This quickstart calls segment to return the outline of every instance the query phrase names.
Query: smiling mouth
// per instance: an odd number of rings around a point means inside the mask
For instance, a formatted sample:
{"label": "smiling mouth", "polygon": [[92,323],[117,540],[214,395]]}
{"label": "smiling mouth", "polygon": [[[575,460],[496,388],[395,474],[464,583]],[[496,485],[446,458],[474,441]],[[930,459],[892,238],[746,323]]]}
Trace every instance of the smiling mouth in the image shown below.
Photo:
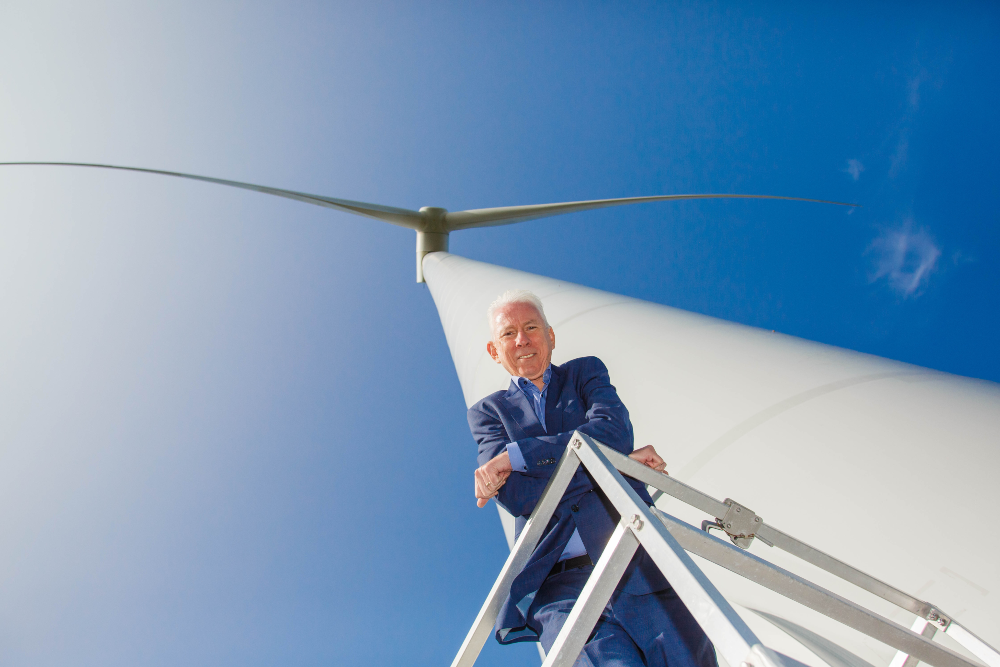
{"label": "smiling mouth", "polygon": [[532,354],[523,355],[518,357],[518,360],[522,360],[530,358],[536,355],[536,353],[530,353]]}

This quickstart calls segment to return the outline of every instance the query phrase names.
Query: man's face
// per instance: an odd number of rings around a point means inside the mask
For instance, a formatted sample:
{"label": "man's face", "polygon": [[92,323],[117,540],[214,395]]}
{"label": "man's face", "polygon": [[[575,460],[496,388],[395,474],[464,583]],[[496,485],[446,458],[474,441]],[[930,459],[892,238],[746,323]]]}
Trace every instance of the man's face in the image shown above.
{"label": "man's face", "polygon": [[554,332],[551,327],[547,328],[540,314],[534,306],[524,303],[513,303],[500,308],[495,313],[491,323],[493,331],[493,341],[487,344],[487,349],[493,359],[499,363],[513,376],[518,376],[533,380],[541,377],[550,362],[555,343]]}

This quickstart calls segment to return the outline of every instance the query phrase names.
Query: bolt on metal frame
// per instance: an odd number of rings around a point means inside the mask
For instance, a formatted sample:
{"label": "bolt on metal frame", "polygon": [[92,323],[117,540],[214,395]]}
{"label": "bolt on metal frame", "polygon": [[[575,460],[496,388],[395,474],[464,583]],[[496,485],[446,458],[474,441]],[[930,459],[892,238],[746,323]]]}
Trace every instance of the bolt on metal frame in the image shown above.
{"label": "bolt on metal frame", "polygon": [[[472,667],[489,636],[512,583],[528,561],[578,467],[582,465],[622,517],[545,660],[542,667],[571,667],[578,657],[639,544],[644,547],[726,662],[733,667],[786,667],[794,661],[764,646],[689,556],[689,551],[898,649],[893,667],[912,667],[920,660],[936,667],[981,667],[930,639],[937,625],[991,667],[1000,667],[1000,653],[928,603],[922,602],[767,525],[748,508],[728,499],[724,503],[609,448],[577,431],[565,451],[453,662],[451,667]],[[745,551],[755,536],[915,613],[922,625],[911,630]],[[711,526],[726,531],[737,547],[708,534],[705,524],[701,531],[654,508],[648,507],[622,477],[623,473],[721,519]]]}

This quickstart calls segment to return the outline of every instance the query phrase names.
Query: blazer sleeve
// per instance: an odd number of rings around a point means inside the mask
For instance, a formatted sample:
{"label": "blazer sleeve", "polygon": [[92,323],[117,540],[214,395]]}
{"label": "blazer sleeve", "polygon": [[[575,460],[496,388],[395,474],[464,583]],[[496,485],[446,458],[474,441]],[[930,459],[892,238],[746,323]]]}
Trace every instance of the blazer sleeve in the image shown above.
{"label": "blazer sleeve", "polygon": [[[469,409],[468,418],[471,431],[478,444],[479,452],[477,458],[479,465],[483,465],[503,452],[510,441],[501,420],[493,407],[486,402],[482,402]],[[528,516],[541,496],[556,465],[547,465],[549,475],[530,475],[520,472],[512,472],[507,481],[499,490],[496,500],[503,508],[515,516]],[[589,479],[581,468],[574,476],[563,498],[583,493],[591,489],[592,485]]]}

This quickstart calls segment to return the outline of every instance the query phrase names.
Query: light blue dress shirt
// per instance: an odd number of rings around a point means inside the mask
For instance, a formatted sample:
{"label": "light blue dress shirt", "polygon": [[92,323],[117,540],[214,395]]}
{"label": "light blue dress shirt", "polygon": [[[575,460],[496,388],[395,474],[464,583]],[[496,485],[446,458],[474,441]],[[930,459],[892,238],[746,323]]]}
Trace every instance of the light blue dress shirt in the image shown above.
{"label": "light blue dress shirt", "polygon": [[[540,391],[533,382],[523,377],[515,377],[514,381],[528,399],[543,428],[547,431],[545,417],[545,406],[548,388],[552,372],[550,364],[543,375],[544,388]],[[588,554],[577,529],[575,530],[559,559],[560,561]],[[517,441],[507,444],[507,450],[513,471],[527,472],[527,467]]]}

